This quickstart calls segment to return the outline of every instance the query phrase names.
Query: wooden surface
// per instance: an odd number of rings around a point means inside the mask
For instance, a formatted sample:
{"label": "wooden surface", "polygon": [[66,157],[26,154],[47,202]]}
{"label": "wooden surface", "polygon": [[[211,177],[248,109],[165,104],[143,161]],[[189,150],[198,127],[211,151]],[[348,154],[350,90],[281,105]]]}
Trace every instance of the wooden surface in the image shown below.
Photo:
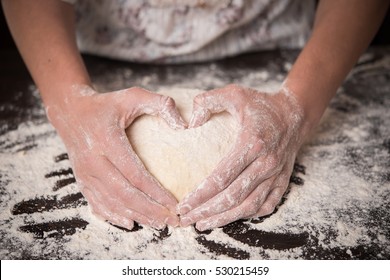
{"label": "wooden surface", "polygon": [[[58,197],[57,190],[76,185],[66,151],[50,156],[53,166],[52,170],[46,173],[42,181],[53,180],[52,194],[44,196],[35,195],[12,204],[5,197],[11,184],[14,179],[7,176],[9,166],[4,166],[1,162],[1,155],[31,151],[39,148],[38,140],[50,136],[56,132],[51,131],[49,135],[36,135],[18,143],[6,141],[0,142],[0,199],[2,210],[10,212],[9,217],[1,221],[0,230],[1,259],[12,258],[19,259],[88,258],[88,254],[73,255],[61,249],[71,236],[78,232],[86,230],[91,222],[77,216],[38,223],[22,223],[17,226],[17,232],[30,235],[35,243],[44,244],[45,240],[52,240],[54,245],[44,250],[33,251],[27,247],[23,248],[17,240],[17,236],[11,236],[7,223],[11,223],[14,217],[28,216],[37,213],[53,213],[59,209],[79,209],[87,207],[87,203],[78,191],[67,196]],[[353,246],[325,247],[318,239],[324,234],[330,241],[333,237],[331,228],[327,229],[310,230],[304,224],[301,229],[284,232],[272,232],[259,229],[255,227],[273,216],[266,217],[252,221],[238,221],[222,228],[221,233],[233,242],[227,243],[211,238],[212,231],[196,232],[195,241],[203,251],[205,258],[221,258],[249,259],[254,257],[244,247],[256,248],[260,251],[271,250],[276,253],[299,248],[301,252],[289,256],[293,258],[308,259],[390,259],[390,195],[380,197],[380,203],[371,209],[363,222],[366,227],[375,226],[385,239],[380,242],[373,234],[372,239]],[[287,71],[286,63],[291,64],[297,55],[297,51],[283,52],[276,51],[257,54],[250,54],[217,62],[192,65],[176,65],[166,66],[133,64],[89,56],[85,56],[85,61],[93,79],[99,88],[113,90],[125,86],[143,86],[153,90],[161,86],[181,86],[192,85],[207,89],[218,86],[222,83],[240,82],[259,67],[266,70],[270,79],[282,80]],[[39,124],[47,122],[39,96],[31,94],[32,81],[18,54],[4,51],[0,53],[0,135],[4,136],[18,129],[21,124],[28,123]],[[359,65],[364,70],[355,72],[356,78],[347,80],[343,86],[344,92],[331,103],[330,108],[336,113],[348,115],[368,104],[377,109],[382,109],[390,104],[390,94],[389,90],[390,78],[389,64],[382,61],[389,58],[389,49],[370,49],[368,58]],[[390,135],[386,134],[390,125],[389,118],[373,120],[369,131],[378,132],[371,135],[380,143],[376,147],[382,154],[387,153],[389,157],[377,159],[379,170],[365,166],[364,162],[376,160],[373,148],[362,143],[360,151],[351,146],[349,156],[339,164],[350,165],[350,170],[369,185],[374,183],[380,187],[389,189],[390,175]],[[298,158],[291,181],[290,190],[304,186],[308,176],[307,166]],[[193,81],[202,72],[212,71],[216,67],[223,77]],[[171,237],[171,232],[167,230],[155,231],[153,242],[163,242]],[[146,228],[138,224],[132,231],[120,229],[124,234],[141,233]],[[115,75],[127,75],[129,79],[119,83],[114,79]],[[345,143],[345,139],[331,138],[334,144]],[[278,209],[290,198],[287,193]],[[345,96],[358,101],[353,104],[347,100]],[[266,258],[270,258],[269,254],[258,254]],[[19,170],[22,177],[25,170]],[[242,248],[236,244],[243,244]]]}

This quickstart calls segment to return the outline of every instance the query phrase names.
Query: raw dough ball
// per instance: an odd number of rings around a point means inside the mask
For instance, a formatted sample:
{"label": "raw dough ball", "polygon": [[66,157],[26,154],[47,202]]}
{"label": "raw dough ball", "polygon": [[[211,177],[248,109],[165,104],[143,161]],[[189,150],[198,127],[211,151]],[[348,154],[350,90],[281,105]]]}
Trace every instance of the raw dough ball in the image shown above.
{"label": "raw dough ball", "polygon": [[[145,115],[140,117],[128,128],[127,133],[131,144],[149,172],[167,189],[180,201],[185,195],[196,187],[210,174],[220,161],[231,149],[235,141],[238,130],[238,124],[231,115],[225,112],[211,116],[213,117],[202,126],[194,129],[178,130],[171,129],[162,118]],[[167,89],[158,93],[173,97],[180,112],[183,118],[188,122],[191,117],[193,98],[203,91],[191,89]]]}

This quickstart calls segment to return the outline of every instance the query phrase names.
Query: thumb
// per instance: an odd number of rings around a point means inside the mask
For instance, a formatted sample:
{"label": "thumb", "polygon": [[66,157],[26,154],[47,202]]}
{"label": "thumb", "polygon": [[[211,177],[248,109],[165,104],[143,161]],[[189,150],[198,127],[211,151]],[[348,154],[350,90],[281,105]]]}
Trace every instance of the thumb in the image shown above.
{"label": "thumb", "polygon": [[231,92],[225,88],[208,91],[198,95],[194,98],[193,105],[193,110],[191,118],[189,124],[189,128],[195,128],[200,126],[207,122],[210,118],[212,114],[222,113],[220,112],[226,111],[235,116],[234,100],[231,96]]}
{"label": "thumb", "polygon": [[185,129],[187,126],[186,122],[184,121],[179,112],[176,106],[174,99],[170,97],[166,96],[160,95],[160,104],[157,110],[159,116],[164,119],[167,124],[173,129]]}
{"label": "thumb", "polygon": [[172,129],[183,129],[187,127],[186,123],[181,116],[176,106],[175,101],[171,97],[162,95],[155,93],[149,91],[141,88],[131,88],[125,91],[125,100],[123,100],[122,106],[133,106],[134,110],[132,114],[131,113],[130,123],[136,118],[144,114],[152,115],[161,117]]}

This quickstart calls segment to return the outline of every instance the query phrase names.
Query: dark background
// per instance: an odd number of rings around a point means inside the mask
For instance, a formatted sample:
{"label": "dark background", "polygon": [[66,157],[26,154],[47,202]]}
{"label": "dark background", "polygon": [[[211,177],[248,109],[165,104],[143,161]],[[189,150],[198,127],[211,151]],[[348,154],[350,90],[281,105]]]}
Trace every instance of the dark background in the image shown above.
{"label": "dark background", "polygon": [[[4,17],[4,16],[1,4],[0,7],[0,50],[9,50],[16,49],[16,47],[13,40]],[[377,34],[372,42],[372,45],[390,45],[390,12],[388,11],[383,23]]]}

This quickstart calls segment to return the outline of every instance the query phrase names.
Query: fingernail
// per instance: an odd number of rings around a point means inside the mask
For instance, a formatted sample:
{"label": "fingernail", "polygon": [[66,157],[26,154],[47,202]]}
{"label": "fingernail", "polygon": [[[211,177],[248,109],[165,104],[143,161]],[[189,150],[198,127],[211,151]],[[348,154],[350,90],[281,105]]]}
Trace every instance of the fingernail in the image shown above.
{"label": "fingernail", "polygon": [[209,112],[206,110],[196,110],[198,111],[194,111],[191,117],[191,119],[189,123],[189,128],[195,128],[199,126],[205,119],[207,119]]}
{"label": "fingernail", "polygon": [[171,217],[167,217],[165,221],[165,224],[167,224],[173,227],[175,227],[179,226],[180,222],[179,223],[179,218],[176,216],[169,216]]}
{"label": "fingernail", "polygon": [[130,220],[124,220],[124,224],[125,228],[129,229],[130,231],[134,226],[134,221]]}
{"label": "fingernail", "polygon": [[211,229],[209,228],[211,227],[207,224],[201,222],[197,222],[195,226],[197,230],[201,232],[204,231]]}
{"label": "fingernail", "polygon": [[185,215],[186,214],[193,209],[189,206],[191,205],[185,204],[183,205],[178,205],[177,210],[177,214],[181,215]]}
{"label": "fingernail", "polygon": [[187,217],[184,217],[180,219],[180,226],[185,227],[189,226],[189,225],[193,224],[193,220],[191,218]]}
{"label": "fingernail", "polygon": [[165,225],[167,224],[163,223],[157,221],[153,221],[151,224],[151,225],[153,228],[161,230],[165,228],[167,226]]}

